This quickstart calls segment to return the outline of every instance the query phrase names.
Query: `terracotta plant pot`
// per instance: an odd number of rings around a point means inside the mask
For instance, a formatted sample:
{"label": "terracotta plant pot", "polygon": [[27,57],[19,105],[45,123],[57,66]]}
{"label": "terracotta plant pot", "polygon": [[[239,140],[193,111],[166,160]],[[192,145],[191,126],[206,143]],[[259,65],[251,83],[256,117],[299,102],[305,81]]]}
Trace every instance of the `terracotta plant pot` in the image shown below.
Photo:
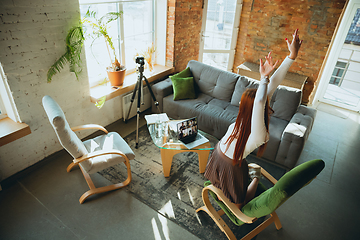
{"label": "terracotta plant pot", "polygon": [[108,77],[110,81],[112,87],[113,86],[122,86],[124,81],[125,75],[125,73],[126,69],[118,71],[107,71]]}

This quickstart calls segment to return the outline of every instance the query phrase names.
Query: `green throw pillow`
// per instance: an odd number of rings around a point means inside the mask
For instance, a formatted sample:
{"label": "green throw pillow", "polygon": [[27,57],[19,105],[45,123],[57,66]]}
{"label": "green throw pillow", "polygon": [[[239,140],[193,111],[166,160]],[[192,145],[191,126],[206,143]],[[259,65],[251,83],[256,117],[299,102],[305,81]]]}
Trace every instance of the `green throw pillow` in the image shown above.
{"label": "green throw pillow", "polygon": [[193,77],[177,78],[173,76],[171,77],[170,77],[172,82],[174,93],[174,100],[191,99],[197,98],[196,97],[194,86],[194,82]]}
{"label": "green throw pillow", "polygon": [[170,79],[175,78],[182,78],[193,77],[189,67],[184,70],[172,76],[170,76]]}

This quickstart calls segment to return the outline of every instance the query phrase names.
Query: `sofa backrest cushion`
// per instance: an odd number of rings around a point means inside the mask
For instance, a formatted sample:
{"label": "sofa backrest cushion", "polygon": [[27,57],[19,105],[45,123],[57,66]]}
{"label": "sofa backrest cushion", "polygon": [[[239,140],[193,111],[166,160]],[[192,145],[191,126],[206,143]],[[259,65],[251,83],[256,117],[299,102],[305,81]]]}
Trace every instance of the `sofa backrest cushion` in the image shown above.
{"label": "sofa backrest cushion", "polygon": [[290,121],[293,116],[296,112],[301,102],[302,94],[301,90],[295,88],[283,86],[280,85],[275,91],[270,101],[270,105],[274,112],[272,116],[275,117],[285,120]]}
{"label": "sofa backrest cushion", "polygon": [[235,88],[232,95],[231,102],[232,105],[239,106],[239,103],[242,95],[247,88],[258,88],[260,82],[257,80],[250,78],[242,76],[240,76],[235,86]]}
{"label": "sofa backrest cushion", "polygon": [[[280,85],[275,91],[270,101],[270,106],[274,111],[273,116],[284,120],[289,121],[296,112],[300,104],[302,96],[302,93],[300,89],[293,88]],[[242,95],[246,88],[258,88],[259,84],[259,81],[248,77],[241,76],[235,86],[235,89],[232,96],[231,101],[232,105],[238,106]]]}
{"label": "sofa backrest cushion", "polygon": [[230,102],[236,83],[239,77],[239,75],[230,72],[224,71],[202,63],[194,60],[188,62],[187,68],[189,67],[194,78],[194,80],[197,86],[199,91],[206,94],[218,99]]}

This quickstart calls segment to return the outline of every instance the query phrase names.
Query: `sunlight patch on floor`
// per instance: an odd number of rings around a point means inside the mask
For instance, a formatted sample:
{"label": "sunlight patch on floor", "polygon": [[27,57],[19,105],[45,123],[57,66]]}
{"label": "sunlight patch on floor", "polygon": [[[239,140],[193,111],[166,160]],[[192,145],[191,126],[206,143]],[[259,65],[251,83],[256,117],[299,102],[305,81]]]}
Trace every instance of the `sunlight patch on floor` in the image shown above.
{"label": "sunlight patch on floor", "polygon": [[189,196],[191,202],[194,207],[194,199],[191,193],[189,188],[187,186],[187,189]]}
{"label": "sunlight patch on floor", "polygon": [[195,212],[195,216],[201,226],[202,226],[202,223],[198,215],[199,214]]}
{"label": "sunlight patch on floor", "polygon": [[320,103],[317,107],[316,106],[317,110],[325,112],[338,117],[345,119],[349,117],[350,113],[350,111],[345,109],[334,106],[325,103]]}
{"label": "sunlight patch on floor", "polygon": [[156,222],[155,218],[152,218],[151,222],[153,230],[154,235],[154,239],[157,240],[161,240],[161,236]]}
{"label": "sunlight patch on floor", "polygon": [[171,201],[170,199],[159,211],[159,212],[165,214],[163,215],[167,215],[170,218],[175,218],[175,215]]}
{"label": "sunlight patch on floor", "polygon": [[170,240],[170,237],[168,225],[168,221],[163,215],[159,214],[158,213],[158,217],[162,225],[162,229],[163,235],[164,235],[166,240]]}

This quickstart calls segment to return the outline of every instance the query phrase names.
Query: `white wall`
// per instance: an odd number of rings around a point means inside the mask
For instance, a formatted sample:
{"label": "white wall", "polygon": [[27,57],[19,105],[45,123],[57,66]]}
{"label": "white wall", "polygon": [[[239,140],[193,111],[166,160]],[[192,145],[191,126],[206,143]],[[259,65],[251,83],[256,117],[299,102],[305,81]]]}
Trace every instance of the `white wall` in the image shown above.
{"label": "white wall", "polygon": [[[1,0],[0,5],[0,60],[8,79],[21,120],[29,125],[32,133],[27,136],[6,145],[0,147],[0,170],[4,179],[40,161],[49,155],[62,149],[44,111],[41,103],[43,95],[50,95],[57,101],[64,111],[70,126],[75,126],[87,123],[95,123],[105,126],[117,120],[122,117],[120,97],[107,101],[103,108],[99,110],[90,101],[86,66],[85,59],[83,65],[83,71],[78,82],[73,73],[69,72],[67,66],[61,73],[54,76],[52,83],[47,83],[46,79],[47,69],[64,53],[65,45],[65,38],[69,29],[77,23],[80,17],[78,0]],[[80,138],[90,135],[91,131],[81,132]]]}

